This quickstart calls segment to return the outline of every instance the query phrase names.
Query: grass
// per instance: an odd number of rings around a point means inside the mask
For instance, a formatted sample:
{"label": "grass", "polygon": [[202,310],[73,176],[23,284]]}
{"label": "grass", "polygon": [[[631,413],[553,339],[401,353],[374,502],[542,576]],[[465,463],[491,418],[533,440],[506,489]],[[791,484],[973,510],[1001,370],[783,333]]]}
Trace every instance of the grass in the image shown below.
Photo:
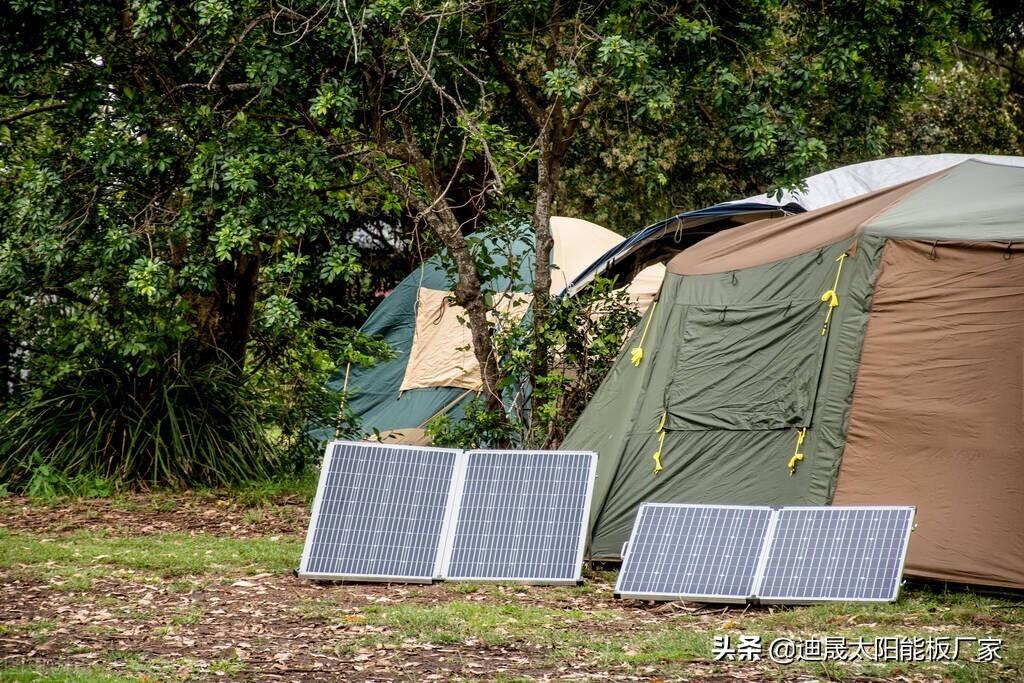
{"label": "grass", "polygon": [[150,572],[166,578],[217,573],[235,573],[286,572],[297,566],[301,550],[301,542],[293,539],[270,540],[266,538],[238,539],[179,533],[169,533],[140,537],[118,537],[85,533],[49,538],[40,538],[0,529],[0,569],[18,569],[46,579],[66,580],[70,577],[78,577],[79,582],[105,573],[105,567]]}
{"label": "grass", "polygon": [[[711,663],[713,636],[717,633],[760,635],[765,647],[778,636],[801,640],[829,635],[852,639],[897,636],[928,638],[940,635],[1002,638],[1001,663],[970,662],[976,651],[972,644],[962,651],[959,661],[950,663],[921,663],[823,662],[773,666],[765,658],[760,664],[781,677],[802,670],[815,679],[838,681],[861,677],[890,678],[901,675],[958,681],[1020,680],[1024,665],[1024,635],[1019,630],[1023,611],[1004,599],[967,593],[949,593],[924,590],[908,591],[897,604],[840,603],[780,609],[733,610],[709,627],[705,617],[684,614],[644,625],[642,616],[619,609],[578,610],[517,604],[459,600],[459,591],[452,592],[450,601],[438,604],[403,603],[367,606],[360,615],[342,615],[335,609],[319,612],[320,619],[340,618],[348,623],[363,623],[384,629],[363,639],[362,646],[377,646],[411,641],[436,646],[526,647],[549,651],[538,656],[552,664],[565,660],[584,661],[597,668],[624,670],[648,668],[661,674],[682,675],[692,663]],[[317,611],[317,604],[307,606],[308,614]],[[733,667],[756,666],[739,663]]]}
{"label": "grass", "polygon": [[48,634],[57,628],[57,623],[50,619],[37,619],[32,621],[16,624],[0,624],[0,638],[6,634],[22,633],[31,636],[37,640],[45,640]]}
{"label": "grass", "polygon": [[[210,500],[225,499],[247,508],[262,508],[285,498],[293,499],[304,504],[309,504],[315,495],[319,473],[317,469],[311,467],[298,474],[280,475],[268,478],[246,481],[220,488],[195,487],[187,490],[193,497]],[[112,480],[96,477],[81,477],[71,480],[63,480],[59,485],[39,486],[34,489],[26,488],[17,492],[25,495],[36,505],[54,505],[76,500],[103,498],[109,500],[112,507],[127,510],[138,509],[139,503],[129,498],[130,491]],[[147,499],[145,506],[154,511],[167,512],[175,510],[180,503],[180,494],[186,490],[169,486],[161,486],[153,489],[145,489]],[[0,488],[0,499],[12,494],[4,483]]]}
{"label": "grass", "polygon": [[[551,666],[568,660],[589,662],[594,667],[627,668],[658,664],[662,673],[679,670],[693,660],[710,658],[711,636],[700,630],[689,630],[674,624],[636,631],[629,628],[629,618],[616,609],[565,609],[518,604],[454,601],[434,605],[400,604],[368,606],[362,613],[366,624],[385,628],[383,632],[364,640],[364,645],[412,641],[437,646],[507,647],[534,650],[534,657]],[[351,622],[354,615],[347,615],[346,619]]]}
{"label": "grass", "polygon": [[806,662],[797,665],[817,679],[839,681],[861,677],[890,678],[911,675],[930,680],[972,681],[1021,680],[1024,669],[1024,635],[1019,628],[1024,612],[1016,603],[1004,599],[967,592],[954,592],[921,588],[906,591],[896,604],[834,603],[740,613],[720,624],[719,633],[759,635],[765,646],[776,638],[785,637],[798,641],[826,636],[846,637],[847,642],[862,638],[871,643],[877,637],[927,638],[942,637],[1002,638],[1001,661],[992,663],[972,662],[978,648],[972,643],[963,648],[956,662],[874,662],[864,659],[854,662]]}
{"label": "grass", "polygon": [[138,683],[140,676],[124,676],[108,672],[98,667],[17,667],[4,670],[0,668],[0,683]]}
{"label": "grass", "polygon": [[410,639],[435,645],[457,644],[472,641],[488,646],[503,646],[518,641],[544,645],[563,639],[558,630],[560,626],[578,625],[582,620],[600,619],[602,614],[584,614],[577,610],[563,610],[533,606],[456,601],[434,605],[398,604],[368,606],[363,613],[366,623],[387,628],[388,632],[401,639]]}
{"label": "grass", "polygon": [[259,507],[285,497],[291,497],[296,498],[305,503],[311,502],[315,494],[319,475],[319,471],[311,467],[299,474],[293,475],[281,475],[269,479],[245,482],[226,489],[226,494],[245,507]]}

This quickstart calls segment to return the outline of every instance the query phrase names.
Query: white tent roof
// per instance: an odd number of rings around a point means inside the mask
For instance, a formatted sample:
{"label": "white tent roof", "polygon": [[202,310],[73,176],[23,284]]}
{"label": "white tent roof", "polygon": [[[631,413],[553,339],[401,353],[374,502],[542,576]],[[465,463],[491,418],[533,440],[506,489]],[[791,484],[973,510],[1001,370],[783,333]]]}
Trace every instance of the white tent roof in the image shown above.
{"label": "white tent roof", "polygon": [[806,178],[806,191],[785,191],[781,198],[765,195],[760,195],[737,201],[784,205],[795,202],[809,211],[877,190],[906,182],[946,169],[969,159],[974,159],[990,163],[1024,167],[1024,157],[962,154],[936,154],[890,158],[850,165]]}

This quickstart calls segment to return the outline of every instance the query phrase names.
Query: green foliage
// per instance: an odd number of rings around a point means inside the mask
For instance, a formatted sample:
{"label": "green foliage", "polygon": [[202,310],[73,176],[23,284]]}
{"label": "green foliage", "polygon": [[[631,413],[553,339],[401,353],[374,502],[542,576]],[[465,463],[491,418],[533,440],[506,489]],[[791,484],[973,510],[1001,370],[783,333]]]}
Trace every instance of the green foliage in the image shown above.
{"label": "green foliage", "polygon": [[1017,85],[1018,92],[1014,92],[1014,83],[1005,70],[992,68],[970,68],[962,62],[938,68],[931,72],[922,87],[922,95],[904,106],[905,120],[892,127],[891,137],[896,151],[908,153],[939,153],[947,151],[980,152],[995,154],[1021,154],[1024,137],[1024,82]]}
{"label": "green foliage", "polygon": [[551,302],[547,318],[539,331],[546,347],[554,350],[554,362],[547,373],[539,376],[531,372],[530,357],[538,340],[538,330],[507,326],[499,328],[497,346],[504,359],[505,387],[513,396],[530,396],[530,415],[518,417],[522,441],[534,447],[557,446],[591,398],[617,358],[623,343],[640,318],[636,305],[614,281],[599,277],[576,297],[559,297]]}
{"label": "green foliage", "polygon": [[[987,3],[876,3],[857,0],[819,4],[759,2],[679,8],[647,22],[640,4],[616,8],[596,29],[605,42],[611,30],[643,49],[648,58],[630,71],[647,74],[631,90],[613,84],[606,99],[595,99],[588,111],[563,174],[562,212],[584,215],[605,225],[638,225],[689,209],[798,184],[803,177],[837,166],[893,154],[919,152],[890,136],[903,129],[908,104],[920,102],[929,71],[949,59],[952,42],[991,34],[997,27]],[[927,151],[983,151],[966,136],[955,134]],[[935,93],[928,99],[958,98],[958,92]],[[670,109],[656,108],[663,97],[672,104]],[[955,128],[951,120],[939,126],[947,132]],[[608,52],[603,42],[597,56]]]}
{"label": "green foliage", "polygon": [[48,497],[75,494],[83,483],[100,478],[121,481],[142,481],[152,484],[204,483],[214,485],[266,477],[286,466],[269,437],[250,386],[216,365],[193,369],[166,368],[142,378],[96,370],[27,399],[3,418],[0,440],[0,479],[24,487],[29,495]]}
{"label": "green foliage", "polygon": [[[365,181],[357,165],[336,160],[322,138],[293,125],[273,91],[304,69],[282,46],[234,45],[238,24],[252,22],[256,7],[231,0],[209,0],[171,11],[159,3],[137,3],[126,10],[102,3],[19,3],[0,15],[0,31],[10,47],[0,58],[0,116],[43,104],[45,111],[0,126],[0,425],[0,477],[26,486],[36,465],[49,466],[55,485],[36,477],[40,492],[67,489],[59,480],[99,474],[133,482],[220,483],[262,476],[316,456],[305,436],[305,425],[336,413],[336,402],[322,387],[345,347],[353,347],[366,363],[382,354],[383,346],[354,332],[380,286],[395,278],[389,269],[401,237],[365,238],[357,248],[351,236],[369,222],[396,221],[393,199]],[[314,119],[333,126],[347,121],[355,104],[350,84],[316,78]],[[388,255],[376,261],[375,283],[364,260],[383,246]],[[231,77],[230,86],[213,86],[218,74]],[[344,188],[355,177],[355,193]]]}
{"label": "green foliage", "polygon": [[[31,458],[65,477],[102,475],[137,481],[226,482],[297,466],[316,453],[303,435],[310,421],[355,432],[354,421],[321,386],[339,364],[370,363],[388,352],[355,330],[372,304],[412,265],[406,255],[416,227],[416,245],[436,250],[439,238],[488,226],[513,226],[543,203],[538,171],[547,167],[558,213],[585,216],[624,232],[677,211],[786,186],[831,165],[884,155],[889,151],[1012,150],[1021,144],[1020,9],[996,3],[748,0],[711,4],[451,2],[356,0],[341,6],[298,0],[278,9],[243,0],[201,0],[176,6],[148,0],[123,6],[90,0],[72,3],[14,2],[0,17],[0,332],[0,476],[28,483]],[[590,314],[605,306],[620,310],[603,284],[588,302],[555,301],[533,331],[495,315],[502,387],[517,440],[556,444],[610,362],[630,320],[626,313]],[[502,288],[488,242],[468,242],[490,307]],[[483,431],[506,430],[485,413],[471,413]]]}
{"label": "green foliage", "polygon": [[516,426],[506,418],[504,406],[498,410],[488,410],[480,399],[473,399],[467,403],[463,418],[454,420],[447,414],[436,417],[427,424],[426,429],[432,444],[441,447],[451,447],[464,449],[481,448],[497,444],[505,444],[515,442],[517,434]]}
{"label": "green foliage", "polygon": [[315,495],[318,479],[318,471],[313,468],[308,468],[297,474],[286,474],[272,478],[242,482],[229,487],[228,493],[242,506],[255,508],[271,504],[283,498],[295,497],[306,503],[310,503]]}
{"label": "green foliage", "polygon": [[[626,337],[640,319],[636,306],[614,281],[599,277],[576,297],[559,297],[550,302],[547,318],[539,330],[540,342],[555,351],[555,361],[547,373],[538,375],[533,372],[533,359],[539,337],[537,328],[529,324],[529,315],[523,320],[523,311],[495,311],[494,346],[499,356],[503,401],[501,409],[489,411],[480,399],[469,402],[462,417],[456,420],[447,415],[438,416],[426,426],[433,444],[463,448],[477,448],[497,444],[517,443],[529,447],[555,447],[565,435],[614,363]],[[518,280],[521,264],[513,259],[504,270],[501,281],[513,283],[510,289],[523,288]]]}
{"label": "green foliage", "polygon": [[116,491],[116,484],[98,475],[81,474],[70,476],[55,468],[36,455],[30,463],[31,474],[24,486],[24,493],[30,498],[53,500],[66,497],[77,498],[102,498],[111,496]]}

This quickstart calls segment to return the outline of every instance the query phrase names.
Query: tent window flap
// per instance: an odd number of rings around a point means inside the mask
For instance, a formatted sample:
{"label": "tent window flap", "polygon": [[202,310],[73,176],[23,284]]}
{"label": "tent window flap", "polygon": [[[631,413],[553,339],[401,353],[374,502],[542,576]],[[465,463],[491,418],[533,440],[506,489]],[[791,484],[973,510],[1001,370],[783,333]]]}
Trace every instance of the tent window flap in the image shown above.
{"label": "tent window flap", "polygon": [[818,300],[796,300],[731,306],[690,305],[686,315],[675,367],[666,394],[666,430],[755,430],[808,427],[826,338],[821,332],[825,306]]}

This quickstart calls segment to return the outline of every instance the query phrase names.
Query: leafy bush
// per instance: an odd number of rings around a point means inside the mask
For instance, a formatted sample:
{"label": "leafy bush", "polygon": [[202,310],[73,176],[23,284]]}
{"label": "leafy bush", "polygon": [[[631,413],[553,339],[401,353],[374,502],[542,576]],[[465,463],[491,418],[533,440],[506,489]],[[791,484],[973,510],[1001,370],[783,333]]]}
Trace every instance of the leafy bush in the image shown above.
{"label": "leafy bush", "polygon": [[74,484],[95,478],[163,484],[200,483],[219,485],[271,476],[288,465],[269,436],[261,414],[262,401],[245,381],[216,363],[197,368],[168,366],[140,378],[103,369],[85,372],[74,379],[40,392],[5,414],[0,423],[0,479],[44,498],[68,493]]}
{"label": "leafy bush", "polygon": [[37,453],[32,466],[31,477],[25,482],[24,493],[31,498],[52,500],[64,497],[85,498],[99,498],[112,496],[116,489],[115,483],[96,474],[80,474],[73,477],[67,476],[40,459]]}

